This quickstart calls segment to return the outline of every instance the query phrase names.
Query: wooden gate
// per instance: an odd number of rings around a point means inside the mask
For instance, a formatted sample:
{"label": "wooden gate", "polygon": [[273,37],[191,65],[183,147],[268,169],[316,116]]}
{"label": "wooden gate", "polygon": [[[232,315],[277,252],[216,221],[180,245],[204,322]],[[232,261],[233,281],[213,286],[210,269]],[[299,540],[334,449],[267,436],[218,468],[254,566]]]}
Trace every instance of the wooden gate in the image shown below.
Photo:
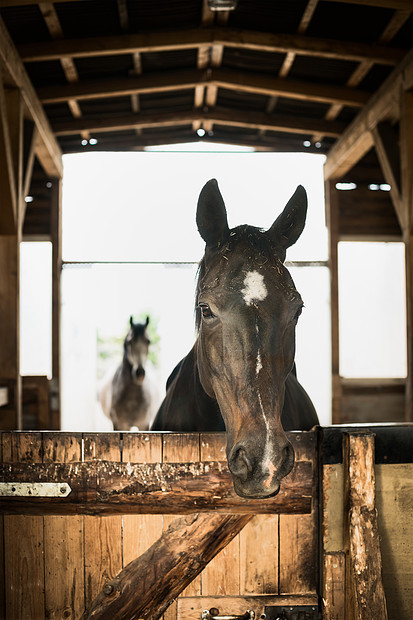
{"label": "wooden gate", "polygon": [[[241,614],[252,608],[257,617],[276,618],[274,609],[304,609],[328,620],[351,620],[357,617],[351,594],[353,569],[351,562],[359,559],[350,550],[345,506],[349,496],[349,465],[336,455],[341,453],[341,439],[345,428],[289,433],[296,453],[296,464],[277,497],[270,500],[243,500],[234,494],[225,459],[225,438],[223,434],[134,433],[80,434],[42,432],[1,434],[1,481],[5,483],[58,481],[61,498],[8,497],[1,500],[0,573],[0,613],[5,620],[80,618],[99,594],[110,601],[126,567],[155,543],[178,514],[202,513],[248,515],[247,524],[177,597],[163,614],[166,620],[197,620],[205,609],[221,614]],[[412,455],[403,463],[394,463],[396,457],[380,448],[380,461],[377,465],[378,528],[382,543],[384,592],[389,602],[389,619],[410,620],[413,610],[411,541],[413,537],[410,507],[413,494]],[[412,445],[413,427],[399,428],[406,440],[405,455]],[[160,590],[163,574],[144,586]],[[138,618],[155,618],[150,609],[142,611]],[[363,587],[364,574],[357,576],[356,588]],[[72,489],[68,495],[60,490],[67,481]],[[374,429],[379,439],[390,431]],[[125,618],[129,616],[100,615],[92,617]],[[158,568],[151,566],[151,576]]]}
{"label": "wooden gate", "polygon": [[[97,506],[77,508],[68,502],[70,497],[53,500],[59,506],[51,509],[50,501],[25,499],[19,509],[14,500],[2,500],[2,512],[15,510],[26,514],[4,514],[2,522],[4,546],[0,580],[4,604],[2,608],[3,618],[8,620],[54,618],[79,618],[97,595],[123,568],[156,541],[175,516],[170,514],[130,514],[121,514],[122,506],[109,509],[110,515],[75,514],[53,515],[51,511],[100,512]],[[306,514],[261,514],[254,517],[243,530],[200,574],[165,613],[165,619],[199,619],[203,609],[218,608],[221,612],[242,613],[254,607],[258,618],[266,606],[278,603],[317,605],[317,513],[315,486],[316,433],[291,433],[298,463],[307,464]],[[225,461],[225,439],[223,434],[197,435],[141,433],[76,434],[43,432],[39,433],[2,433],[2,463],[24,463],[27,474],[31,464],[112,462],[119,463],[187,463]],[[284,511],[297,512],[293,498],[288,509],[288,496]],[[274,501],[270,511],[278,509]],[[36,501],[44,504],[40,510]],[[190,510],[197,511],[195,503]]]}

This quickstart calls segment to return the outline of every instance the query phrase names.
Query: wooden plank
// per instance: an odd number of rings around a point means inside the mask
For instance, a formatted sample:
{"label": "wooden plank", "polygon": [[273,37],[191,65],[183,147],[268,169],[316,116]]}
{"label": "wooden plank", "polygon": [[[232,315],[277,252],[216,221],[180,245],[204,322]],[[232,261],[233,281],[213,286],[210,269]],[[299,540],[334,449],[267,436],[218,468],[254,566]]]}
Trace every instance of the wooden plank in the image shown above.
{"label": "wooden plank", "polygon": [[382,568],[383,584],[390,618],[394,617],[407,620],[413,617],[413,558],[411,550],[411,542],[413,538],[412,500],[413,496],[413,463],[401,463],[399,464],[376,464],[376,503],[378,515],[378,526],[382,557]]}
{"label": "wooden plank", "polygon": [[[202,596],[228,595],[238,595],[240,592],[240,535],[233,539],[208,565],[202,573]],[[211,434],[201,434],[201,458],[218,458],[225,458],[225,452],[226,440],[225,435],[219,433]],[[185,596],[190,596],[191,592],[185,592]]]}
{"label": "wooden plank", "polygon": [[[84,524],[85,542],[84,551],[85,573],[85,605],[88,606],[106,584],[118,574],[122,567],[122,549],[121,545],[122,535],[122,516],[98,517],[84,516]],[[84,434],[84,462],[95,462],[100,459],[121,461],[120,444],[120,433],[101,433],[97,434]]]}
{"label": "wooden plank", "polygon": [[278,594],[279,567],[278,562],[279,553],[278,544],[279,520],[278,515],[257,515],[252,520],[243,530],[240,534],[240,593],[245,596],[256,594]]}
{"label": "wooden plank", "polygon": [[[6,618],[43,618],[45,614],[44,587],[44,557],[43,516],[4,516],[4,547],[5,569],[5,598]],[[42,455],[41,435],[37,433],[17,433],[4,437],[4,458],[13,462],[23,461],[27,463],[41,461]]]}
{"label": "wooden plank", "polygon": [[[51,620],[60,620],[64,618],[78,618],[83,612],[85,608],[84,591],[84,550],[83,541],[84,535],[83,516],[44,516],[45,571],[45,601],[46,617]],[[44,462],[67,462],[80,461],[82,456],[82,434],[56,433],[43,433]]]}
{"label": "wooden plank", "polygon": [[[279,515],[279,594],[307,594],[317,592],[318,554],[318,514],[316,494],[314,488],[314,494],[311,513],[304,515]],[[296,462],[295,467],[304,464],[309,465],[315,473],[317,465],[317,438],[315,433],[292,433],[289,437],[294,449]]]}
{"label": "wooden plank", "polygon": [[345,516],[345,543],[348,550],[348,561],[347,580],[349,593],[347,607],[348,617],[360,620],[387,619],[387,608],[382,579],[382,565],[375,504],[374,439],[374,435],[370,432],[364,431],[343,434],[343,453],[346,491],[345,495],[349,512]]}
{"label": "wooden plank", "polygon": [[160,617],[170,604],[207,564],[242,528],[251,519],[251,515],[242,515],[196,514],[191,516],[183,517],[176,519],[158,541],[147,552],[131,563],[119,574],[107,584],[105,591],[101,592],[82,617],[82,620],[90,618],[138,618],[146,620],[154,620]]}
{"label": "wooden plank", "polygon": [[[162,515],[123,515],[123,567],[146,551],[162,534]],[[162,435],[152,435],[141,433],[124,433],[123,438],[122,461],[126,463],[155,463],[161,461],[162,453]]]}
{"label": "wooden plank", "polygon": [[71,488],[70,494],[61,498],[35,498],[4,497],[1,501],[1,509],[6,513],[20,513],[23,509],[26,514],[145,514],[186,514],[196,511],[209,511],[246,513],[251,512],[264,514],[281,512],[291,514],[310,512],[313,500],[314,482],[312,464],[306,461],[298,461],[289,475],[282,480],[279,493],[273,498],[251,500],[239,497],[234,491],[232,479],[226,462],[208,462],[164,464],[132,464],[107,461],[87,463],[13,464],[2,464],[0,468],[0,479],[4,482],[67,482]]}
{"label": "wooden plank", "polygon": [[51,428],[56,429],[61,429],[61,392],[60,388],[61,384],[61,286],[62,264],[62,179],[55,177],[50,180],[52,184],[51,193],[50,230],[52,246],[52,373],[50,401],[51,419]]}
{"label": "wooden plank", "polygon": [[[172,463],[182,459],[186,463],[196,462],[200,457],[200,441],[199,434],[192,433],[190,434],[165,434],[163,437],[163,455],[162,457],[163,463]],[[187,586],[183,591],[181,595],[199,595],[201,591],[201,577],[197,575]],[[175,620],[177,617],[177,602],[173,601],[169,607],[165,611],[164,616],[164,620]],[[169,515],[164,515],[163,520],[163,526],[164,532],[174,522],[174,518]]]}
{"label": "wooden plank", "polygon": [[183,49],[197,49],[206,45],[229,47],[267,52],[292,53],[308,56],[356,61],[368,59],[384,65],[394,65],[401,61],[405,54],[405,50],[385,46],[367,44],[350,41],[341,41],[330,39],[323,39],[301,35],[279,34],[222,27],[178,31],[148,32],[141,34],[130,34],[78,39],[68,39],[22,44],[17,47],[23,62],[54,60],[67,56],[74,58],[92,56],[96,56],[167,51]]}
{"label": "wooden plank", "polygon": [[342,552],[324,553],[323,580],[323,620],[345,620],[345,554]]}

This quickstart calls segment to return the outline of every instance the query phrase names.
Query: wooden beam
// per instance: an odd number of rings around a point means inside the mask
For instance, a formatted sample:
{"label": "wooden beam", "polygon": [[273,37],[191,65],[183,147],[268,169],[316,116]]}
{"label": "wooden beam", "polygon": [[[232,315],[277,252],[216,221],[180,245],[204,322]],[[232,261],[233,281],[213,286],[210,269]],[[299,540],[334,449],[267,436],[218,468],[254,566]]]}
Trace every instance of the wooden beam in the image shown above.
{"label": "wooden beam", "polygon": [[[336,2],[366,6],[395,9],[407,9],[411,8],[411,4],[410,0],[335,0]],[[39,0],[0,0],[0,8],[34,5],[39,4]],[[80,0],[53,0],[53,4],[57,4],[63,2],[67,3],[72,2],[77,2]],[[319,0],[324,1],[331,2],[331,0]]]}
{"label": "wooden beam", "polygon": [[300,35],[278,34],[218,27],[166,32],[149,32],[141,34],[130,34],[78,39],[69,39],[23,44],[17,47],[22,60],[26,62],[57,60],[65,56],[74,58],[88,56],[99,56],[134,53],[158,52],[187,49],[196,49],[207,46],[219,46],[268,52],[286,53],[291,52],[301,55],[355,61],[370,60],[383,65],[396,65],[406,54],[405,50],[391,47],[328,39],[321,39]]}
{"label": "wooden beam", "polygon": [[[333,0],[336,2],[347,4],[352,4],[364,6],[369,6],[375,8],[385,8],[397,10],[407,10],[412,8],[411,0]],[[326,2],[331,2],[331,0],[320,0]]]}
{"label": "wooden beam", "polygon": [[401,201],[401,172],[400,153],[398,137],[397,133],[392,125],[388,122],[380,122],[372,129],[376,151],[385,180],[391,187],[390,194],[399,222],[401,229],[404,230],[406,226],[406,216]]}
{"label": "wooden beam", "polygon": [[189,517],[174,520],[158,541],[142,555],[128,564],[116,577],[108,582],[83,615],[81,620],[95,620],[107,618],[139,618],[143,620],[158,620],[173,601],[194,579],[205,567],[243,528],[251,519],[253,515],[242,515],[196,514]]}
{"label": "wooden beam", "polygon": [[11,77],[14,86],[20,90],[26,107],[38,130],[38,135],[36,143],[36,154],[45,171],[49,174],[62,177],[63,171],[60,148],[54,136],[47,118],[35,92],[30,80],[3,21],[0,16],[0,65],[3,63]]}
{"label": "wooden beam", "polygon": [[261,500],[247,500],[235,494],[231,475],[225,462],[217,462],[146,464],[134,464],[101,461],[97,462],[36,464],[16,463],[0,465],[0,481],[8,483],[39,483],[43,482],[68,483],[72,492],[66,497],[53,498],[1,497],[0,510],[3,514],[93,514],[97,515],[122,514],[185,514],[197,511],[205,511],[272,514],[280,512],[288,514],[299,514],[311,512],[313,489],[312,465],[310,461],[297,461],[291,474],[282,481],[279,493],[273,498]]}
{"label": "wooden beam", "polygon": [[291,80],[280,78],[274,78],[268,75],[248,72],[235,72],[217,68],[210,70],[194,70],[149,74],[145,74],[138,77],[117,78],[43,87],[37,88],[37,93],[42,103],[47,104],[64,102],[72,98],[82,100],[124,96],[134,94],[142,94],[173,91],[194,88],[203,88],[209,85],[240,91],[272,96],[280,96],[307,101],[315,101],[325,103],[338,103],[349,106],[358,107],[365,105],[371,96],[368,92],[346,87],[337,87],[320,83]]}
{"label": "wooden beam", "polygon": [[49,180],[52,184],[51,191],[52,193],[51,198],[50,225],[52,248],[52,378],[50,384],[50,392],[51,428],[58,430],[61,428],[61,286],[62,264],[62,179],[56,177]]}
{"label": "wooden beam", "polygon": [[348,127],[340,138],[333,146],[329,152],[324,168],[325,179],[338,179],[351,169],[370,149],[374,144],[372,132],[379,122],[397,119],[400,115],[399,106],[400,94],[406,75],[411,75],[413,71],[413,50],[411,50],[404,59],[385,81],[370,101]]}
{"label": "wooden beam", "polygon": [[183,112],[130,114],[125,116],[90,119],[83,119],[54,123],[53,127],[56,135],[69,135],[78,134],[85,130],[92,132],[106,132],[123,129],[162,127],[191,124],[195,121],[204,122],[256,129],[263,129],[288,133],[305,134],[315,131],[322,131],[324,135],[338,137],[346,127],[343,123],[281,115],[252,112],[237,112],[230,110],[219,108],[205,112],[198,110]]}
{"label": "wooden beam", "polygon": [[387,609],[382,580],[382,566],[379,535],[377,523],[377,513],[375,503],[374,434],[368,431],[345,433],[343,437],[343,456],[345,471],[346,491],[346,504],[348,511],[345,515],[345,524],[346,544],[349,560],[347,573],[349,581],[348,609],[349,613],[346,617],[361,620],[370,620],[377,618],[387,620]]}

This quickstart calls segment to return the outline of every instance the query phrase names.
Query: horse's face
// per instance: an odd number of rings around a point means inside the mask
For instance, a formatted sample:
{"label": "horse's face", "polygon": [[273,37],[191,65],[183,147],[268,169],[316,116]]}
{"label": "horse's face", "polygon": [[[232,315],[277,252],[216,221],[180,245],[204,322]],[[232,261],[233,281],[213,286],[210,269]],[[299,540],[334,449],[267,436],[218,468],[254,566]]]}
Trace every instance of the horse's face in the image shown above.
{"label": "horse's face", "polygon": [[199,334],[197,348],[199,374],[204,390],[218,402],[226,426],[227,438],[227,457],[236,492],[241,496],[253,498],[268,497],[278,492],[281,479],[292,470],[294,459],[294,453],[281,425],[281,415],[284,399],[284,382],[293,365],[295,349],[295,326],[304,305],[283,262],[286,248],[297,239],[304,225],[306,209],[306,196],[303,188],[299,188],[279,218],[267,233],[247,226],[229,230],[224,206],[216,182],[211,180],[202,190],[198,206],[197,222],[200,232],[206,243],[206,253],[201,266],[197,298],[199,318]]}
{"label": "horse's face", "polygon": [[142,384],[145,376],[145,367],[147,360],[150,341],[147,332],[147,326],[149,322],[149,317],[147,317],[146,322],[142,324],[133,322],[132,316],[130,319],[130,328],[125,338],[124,345],[124,349],[126,357],[131,367],[131,375],[134,382],[138,384]]}

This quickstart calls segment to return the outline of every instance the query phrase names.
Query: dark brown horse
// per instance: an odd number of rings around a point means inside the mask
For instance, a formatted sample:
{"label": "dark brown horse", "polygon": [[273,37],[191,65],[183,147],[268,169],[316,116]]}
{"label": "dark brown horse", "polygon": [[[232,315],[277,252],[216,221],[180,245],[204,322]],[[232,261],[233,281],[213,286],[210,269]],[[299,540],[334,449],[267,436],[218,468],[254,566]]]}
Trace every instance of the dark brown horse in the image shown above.
{"label": "dark brown horse", "polygon": [[216,181],[211,179],[201,191],[197,211],[197,223],[199,231],[206,244],[205,254],[200,264],[196,298],[198,337],[192,350],[177,366],[168,380],[166,397],[160,408],[151,430],[200,431],[226,430],[228,463],[237,494],[251,498],[270,497],[278,492],[281,480],[292,470],[295,454],[284,432],[290,430],[308,430],[319,421],[309,397],[296,379],[294,363],[296,325],[304,304],[284,263],[287,248],[296,242],[304,227],[307,208],[307,197],[303,187],[299,186],[281,214],[267,232],[251,226],[241,226],[232,230],[228,227],[226,209]]}

